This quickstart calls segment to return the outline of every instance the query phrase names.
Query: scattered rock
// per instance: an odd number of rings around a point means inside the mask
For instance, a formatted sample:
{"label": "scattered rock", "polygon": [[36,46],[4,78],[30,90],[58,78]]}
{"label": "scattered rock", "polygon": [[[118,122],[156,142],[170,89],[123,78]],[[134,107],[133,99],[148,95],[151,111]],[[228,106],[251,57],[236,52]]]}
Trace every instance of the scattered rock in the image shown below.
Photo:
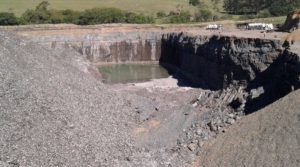
{"label": "scattered rock", "polygon": [[264,93],[264,88],[262,87],[260,87],[256,89],[252,89],[250,92],[250,99],[254,99],[260,96],[260,95]]}
{"label": "scattered rock", "polygon": [[195,151],[196,150],[198,146],[197,143],[192,143],[187,146],[190,151]]}
{"label": "scattered rock", "polygon": [[230,124],[231,125],[235,123],[235,119],[231,118],[227,119],[226,123]]}
{"label": "scattered rock", "polygon": [[202,129],[197,129],[196,131],[196,135],[200,135],[199,136],[203,133]]}
{"label": "scattered rock", "polygon": [[125,161],[131,161],[131,158],[129,157],[124,158],[127,160]]}
{"label": "scattered rock", "polygon": [[13,167],[19,167],[20,165],[17,160],[14,160],[7,163],[9,164]]}
{"label": "scattered rock", "polygon": [[196,102],[192,104],[193,107],[197,107],[198,103]]}
{"label": "scattered rock", "polygon": [[227,117],[231,118],[235,118],[236,117],[235,114],[232,113],[227,115],[229,116]]}
{"label": "scattered rock", "polygon": [[203,147],[204,143],[203,141],[198,141],[198,145],[199,147]]}
{"label": "scattered rock", "polygon": [[217,132],[217,127],[211,122],[209,122],[208,125],[211,131],[215,132],[216,130]]}

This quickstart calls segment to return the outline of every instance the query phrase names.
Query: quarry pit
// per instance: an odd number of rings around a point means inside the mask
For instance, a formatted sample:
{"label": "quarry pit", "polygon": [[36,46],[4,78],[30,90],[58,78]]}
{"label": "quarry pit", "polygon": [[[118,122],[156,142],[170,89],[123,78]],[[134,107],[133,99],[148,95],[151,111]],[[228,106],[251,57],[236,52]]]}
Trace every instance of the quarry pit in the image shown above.
{"label": "quarry pit", "polygon": [[[65,121],[58,121],[57,128],[48,132],[55,135],[50,138],[50,144],[38,136],[26,139],[22,137],[15,140],[9,145],[3,141],[0,146],[5,151],[0,154],[0,164],[17,164],[21,166],[52,166],[163,166],[186,166],[193,165],[199,157],[204,156],[206,152],[206,146],[219,136],[228,132],[231,125],[243,120],[245,116],[256,112],[266,107],[292,92],[296,91],[300,86],[300,63],[297,49],[298,43],[293,46],[288,45],[282,40],[286,34],[282,33],[262,35],[259,31],[235,33],[237,30],[229,28],[223,32],[212,32],[203,30],[198,27],[187,28],[183,27],[142,27],[136,26],[121,27],[112,25],[97,27],[59,27],[12,28],[1,34],[2,38],[1,46],[13,49],[17,46],[25,50],[32,55],[36,54],[40,62],[49,63],[49,74],[42,73],[46,76],[55,76],[49,85],[54,84],[70,85],[70,97],[65,97],[64,93],[44,93],[50,96],[58,96],[63,99],[67,109],[58,107],[48,106],[49,111],[42,116],[48,128],[52,129],[52,116],[59,118],[60,110],[64,111]],[[119,64],[155,65],[165,69],[169,73],[161,78],[139,81],[129,81],[125,83],[103,84],[104,80],[100,66]],[[70,67],[75,72],[68,77],[79,77],[84,88],[75,84],[77,80],[61,78],[55,79],[56,74],[68,76],[68,70],[60,71],[67,74],[57,74],[51,68],[60,68],[60,64]],[[44,152],[51,155],[41,154],[36,151],[39,147],[31,148],[31,143],[38,143],[45,148]],[[34,157],[40,155],[40,159],[32,159],[21,151],[28,148]],[[76,88],[88,91],[78,97],[72,90]],[[67,107],[68,99],[73,100],[78,108]],[[22,133],[27,134],[31,131],[25,128],[30,125],[23,125]],[[7,54],[20,55],[17,51],[6,51]],[[80,108],[82,102],[91,109]],[[116,117],[111,121],[100,121],[111,117]],[[39,133],[46,139],[46,134],[40,129]],[[58,145],[63,145],[65,150],[60,150]],[[102,111],[110,116],[101,116]],[[15,145],[16,149],[10,149],[11,145]],[[8,117],[9,113],[5,113],[1,115]],[[7,46],[11,42],[16,46]],[[36,52],[31,48],[38,47]],[[82,121],[76,122],[81,118],[87,122]],[[50,149],[48,145],[56,145]],[[18,37],[14,36],[9,33],[15,33]],[[14,138],[7,133],[8,138]],[[31,61],[35,64],[34,56]],[[31,119],[27,114],[26,118]],[[101,137],[105,135],[110,137]]]}

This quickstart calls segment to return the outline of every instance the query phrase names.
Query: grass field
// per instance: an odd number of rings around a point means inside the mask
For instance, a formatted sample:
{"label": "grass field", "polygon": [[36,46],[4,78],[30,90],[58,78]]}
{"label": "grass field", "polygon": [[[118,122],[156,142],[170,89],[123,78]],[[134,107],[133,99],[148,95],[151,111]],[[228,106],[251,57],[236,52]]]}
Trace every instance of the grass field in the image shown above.
{"label": "grass field", "polygon": [[[47,0],[50,4],[50,9],[71,9],[80,11],[88,8],[101,7],[114,7],[129,11],[138,12],[153,15],[159,11],[169,12],[170,11],[177,11],[178,7],[184,10],[188,10],[192,11],[196,10],[196,8],[188,5],[188,0]],[[0,0],[0,11],[2,12],[6,11],[11,11],[15,13],[19,16],[27,9],[32,9],[43,0]],[[207,0],[205,1],[211,1]]]}
{"label": "grass field", "polygon": [[283,24],[285,22],[286,18],[286,16],[279,16],[277,17],[261,18],[252,19],[246,20],[241,21],[244,22],[263,22],[268,23],[279,24]]}
{"label": "grass field", "polygon": [[[114,7],[119,8],[123,10],[135,12],[142,13],[149,15],[155,16],[157,12],[162,11],[166,13],[171,11],[184,10],[188,10],[192,13],[196,12],[198,7],[193,7],[188,4],[189,0],[47,0],[50,4],[50,9],[71,9],[80,11],[91,8],[98,7]],[[18,16],[28,9],[34,9],[42,0],[0,0],[0,12],[14,12]],[[219,4],[214,4],[212,0],[200,0],[202,9],[209,9],[215,12],[214,15],[225,15],[219,12],[224,12],[223,7],[223,0],[219,0]],[[286,17],[274,17],[263,19],[258,19],[246,20],[252,22],[270,22],[275,24],[279,23],[283,23]],[[240,15],[231,15],[232,19],[230,20],[239,21]],[[161,22],[158,18],[155,22],[159,23]]]}

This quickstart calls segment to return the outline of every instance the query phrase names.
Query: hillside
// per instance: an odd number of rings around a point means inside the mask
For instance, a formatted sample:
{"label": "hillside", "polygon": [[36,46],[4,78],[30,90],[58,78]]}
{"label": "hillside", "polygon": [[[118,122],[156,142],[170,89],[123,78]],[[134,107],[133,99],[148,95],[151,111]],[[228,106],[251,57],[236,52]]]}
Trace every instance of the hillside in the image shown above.
{"label": "hillside", "polygon": [[[196,8],[189,5],[187,0],[121,0],[123,1],[117,0],[87,0],[83,1],[79,0],[47,0],[51,4],[50,8],[55,9],[68,9],[79,10],[81,11],[85,9],[97,7],[113,7],[135,12],[150,14],[154,14],[159,11],[169,12],[170,11],[176,11],[179,5],[182,10],[188,10],[192,11],[196,9]],[[17,15],[21,15],[26,9],[32,9],[36,7],[42,0],[30,0],[26,1],[14,0],[0,0],[0,11],[11,11],[17,14]],[[210,0],[206,0],[204,1],[210,2]]]}

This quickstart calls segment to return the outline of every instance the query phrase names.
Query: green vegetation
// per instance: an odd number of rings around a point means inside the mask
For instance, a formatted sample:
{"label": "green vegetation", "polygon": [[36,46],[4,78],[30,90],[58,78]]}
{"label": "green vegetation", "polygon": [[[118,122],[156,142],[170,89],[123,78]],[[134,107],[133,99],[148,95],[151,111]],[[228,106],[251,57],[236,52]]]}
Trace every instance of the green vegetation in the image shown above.
{"label": "green vegetation", "polygon": [[[46,0],[51,4],[50,9],[60,10],[64,10],[69,9],[76,11],[83,11],[87,9],[96,8],[117,8],[123,11],[127,11],[137,13],[142,13],[145,15],[155,16],[156,12],[162,11],[168,13],[171,11],[175,11],[178,5],[182,6],[184,10],[188,10],[193,13],[196,8],[188,4],[188,0]],[[37,4],[41,3],[44,0],[0,0],[0,12],[12,12],[16,14],[16,16],[21,16],[27,9],[31,9],[35,8]],[[204,0],[209,1],[211,0]]]}
{"label": "green vegetation", "polygon": [[34,9],[29,9],[24,12],[18,20],[13,13],[2,13],[0,16],[0,25],[6,25],[29,24],[47,24],[68,23],[72,23],[82,25],[88,25],[110,23],[134,23],[138,24],[147,23],[154,23],[154,18],[142,14],[138,14],[130,12],[126,12],[116,8],[94,8],[85,10],[81,12],[68,9],[64,10],[60,10],[48,9],[49,5],[50,5],[48,1],[43,1]]}
{"label": "green vegetation", "polygon": [[210,10],[204,9],[200,9],[195,15],[195,20],[198,21],[202,22],[207,21],[213,21],[217,20],[217,16],[214,16]]}
{"label": "green vegetation", "polygon": [[189,4],[195,6],[199,5],[200,3],[200,1],[198,0],[189,0]]}
{"label": "green vegetation", "polygon": [[173,23],[186,23],[190,22],[191,14],[190,15],[189,11],[181,11],[183,12],[172,14],[171,13],[170,21],[168,22]]}
{"label": "green vegetation", "polygon": [[0,25],[17,25],[18,23],[18,21],[16,17],[13,13],[3,12],[1,12],[0,15]]}
{"label": "green vegetation", "polygon": [[[6,12],[0,12],[0,25],[36,24],[47,24],[70,23],[82,25],[86,25],[110,23],[132,23],[136,24],[169,23],[183,23],[204,22],[230,19],[237,20],[245,20],[285,15],[289,12],[300,6],[300,0],[289,0],[289,3],[285,0],[201,0],[150,0],[122,0],[122,4],[119,0],[91,0],[82,1],[76,0],[52,0],[46,1],[34,0],[28,1],[28,4],[24,4],[24,7],[32,5],[33,2],[40,2],[35,8],[27,9],[20,14],[21,9],[18,8],[18,5],[23,3],[23,1],[17,3],[12,0],[8,4],[8,0],[0,0],[0,3],[3,2],[0,7],[0,11],[6,7]],[[87,8],[92,6],[94,8]],[[99,5],[101,7],[95,7]],[[15,6],[10,6],[12,4]],[[80,9],[78,9],[80,4]]]}
{"label": "green vegetation", "polygon": [[115,23],[124,22],[124,17],[123,13],[120,9],[112,8],[92,8],[94,9],[89,9],[84,11],[79,17],[77,23],[83,25],[88,25],[106,23]]}
{"label": "green vegetation", "polygon": [[153,17],[146,16],[142,14],[128,13],[126,13],[125,16],[125,22],[128,23],[142,24],[147,23],[154,23],[155,21]]}
{"label": "green vegetation", "polygon": [[157,15],[156,13],[157,18],[162,18],[167,16],[168,15],[164,12],[160,11],[158,13],[157,11]]}
{"label": "green vegetation", "polygon": [[276,1],[273,3],[272,4],[269,9],[271,14],[275,16],[279,16],[286,15],[293,10],[294,10],[300,7],[300,0],[298,0],[293,2],[292,2],[288,4],[287,5],[286,1]]}
{"label": "green vegetation", "polygon": [[228,13],[237,14],[249,14],[254,15],[258,14],[263,11],[269,11],[271,15],[275,16],[279,16],[286,15],[293,10],[294,10],[300,7],[300,0],[250,0],[224,0],[224,10],[228,12]]}

